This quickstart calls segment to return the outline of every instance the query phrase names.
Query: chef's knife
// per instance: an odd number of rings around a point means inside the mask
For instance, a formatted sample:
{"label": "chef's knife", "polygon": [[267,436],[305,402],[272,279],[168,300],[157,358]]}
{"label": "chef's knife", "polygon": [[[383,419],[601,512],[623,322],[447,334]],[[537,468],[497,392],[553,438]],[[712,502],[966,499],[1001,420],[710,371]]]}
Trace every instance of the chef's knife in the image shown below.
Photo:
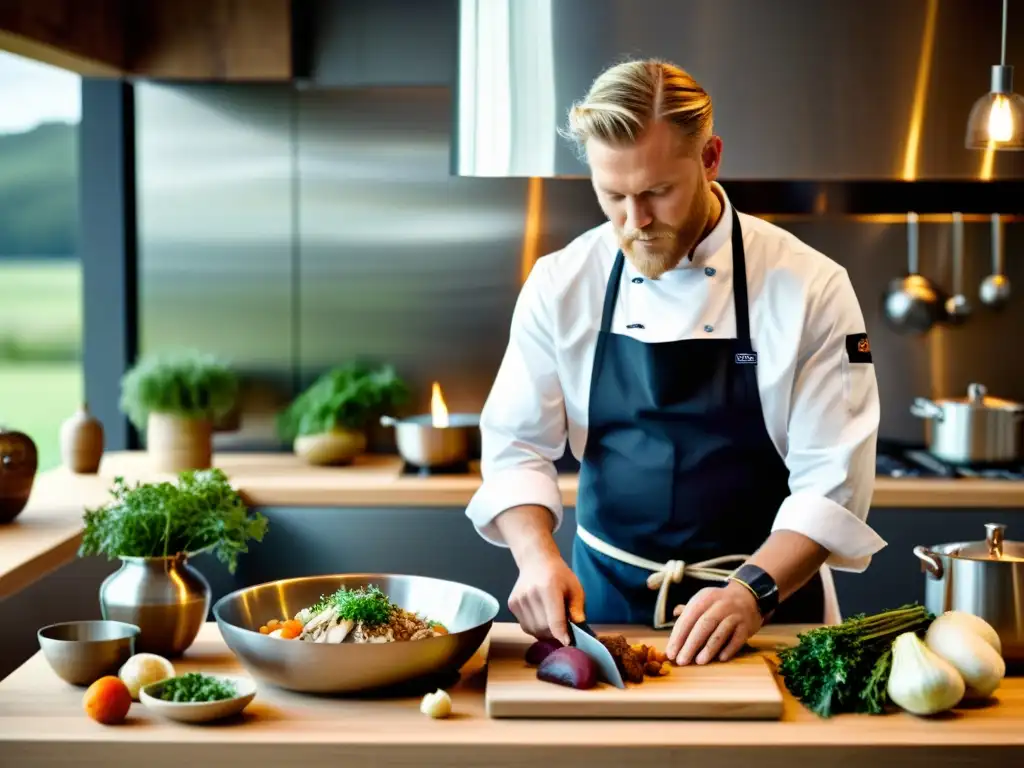
{"label": "chef's knife", "polygon": [[586,653],[597,665],[600,677],[610,684],[620,688],[626,688],[613,656],[609,650],[598,640],[596,635],[586,622],[575,623],[569,622],[571,633],[571,645]]}

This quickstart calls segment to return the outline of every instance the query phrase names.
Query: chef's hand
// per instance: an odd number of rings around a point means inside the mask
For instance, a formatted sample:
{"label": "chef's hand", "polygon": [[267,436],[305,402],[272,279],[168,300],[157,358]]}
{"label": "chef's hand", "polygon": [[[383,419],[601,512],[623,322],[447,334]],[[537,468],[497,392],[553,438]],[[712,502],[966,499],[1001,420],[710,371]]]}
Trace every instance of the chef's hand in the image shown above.
{"label": "chef's hand", "polygon": [[573,622],[584,621],[584,597],[582,587],[576,576],[560,555],[541,554],[523,562],[520,568],[519,576],[508,600],[508,606],[525,632],[539,639],[555,638],[564,645],[570,644],[570,639],[566,611]]}
{"label": "chef's hand", "polygon": [[741,649],[748,638],[758,631],[762,625],[762,619],[754,596],[744,586],[730,581],[724,587],[711,587],[699,590],[686,605],[676,606],[674,615],[678,617],[666,648],[666,655],[682,666],[694,661],[701,666],[717,658],[721,661],[727,661]]}

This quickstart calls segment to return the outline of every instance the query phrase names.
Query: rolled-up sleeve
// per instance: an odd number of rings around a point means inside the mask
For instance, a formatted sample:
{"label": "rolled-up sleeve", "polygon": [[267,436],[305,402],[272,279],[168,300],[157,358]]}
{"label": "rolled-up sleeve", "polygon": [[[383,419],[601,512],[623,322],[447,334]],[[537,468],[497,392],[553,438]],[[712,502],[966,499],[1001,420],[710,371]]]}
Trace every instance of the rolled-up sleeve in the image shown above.
{"label": "rolled-up sleeve", "polygon": [[877,381],[862,311],[845,269],[834,273],[814,300],[807,315],[791,399],[786,460],[790,473],[790,495],[781,505],[772,528],[796,531],[816,541],[830,552],[826,564],[835,569],[858,572],[866,569],[873,555],[887,544],[867,523],[876,476],[876,445],[880,415]]}
{"label": "rolled-up sleeve", "polygon": [[496,546],[507,546],[493,520],[503,511],[522,505],[537,505],[547,508],[553,516],[553,531],[562,524],[563,510],[554,462],[563,454],[567,437],[564,400],[558,374],[545,259],[540,259],[531,271],[519,295],[513,314],[508,344],[491,390],[481,413],[481,461],[482,483],[467,507],[466,514],[482,537]]}

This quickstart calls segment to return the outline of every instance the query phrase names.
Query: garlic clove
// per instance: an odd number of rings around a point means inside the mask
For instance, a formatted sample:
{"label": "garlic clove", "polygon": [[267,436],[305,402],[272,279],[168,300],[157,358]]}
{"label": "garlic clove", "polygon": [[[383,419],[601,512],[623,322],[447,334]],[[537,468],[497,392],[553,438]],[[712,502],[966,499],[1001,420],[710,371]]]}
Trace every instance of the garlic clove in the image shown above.
{"label": "garlic clove", "polygon": [[913,632],[905,632],[897,637],[892,644],[892,664],[887,685],[887,693],[891,701],[906,711],[916,715],[931,715],[951,709],[959,703],[965,694],[966,684],[953,665],[934,652]]}
{"label": "garlic clove", "polygon": [[450,697],[446,691],[439,689],[433,693],[429,693],[425,695],[421,703],[420,708],[421,713],[436,719],[448,717],[451,713],[452,705]]}
{"label": "garlic clove", "polygon": [[1005,659],[980,635],[975,633],[967,624],[955,619],[939,623],[939,616],[929,627],[925,639],[928,648],[955,668],[966,684],[965,697],[972,700],[988,698],[999,688],[1006,672]]}

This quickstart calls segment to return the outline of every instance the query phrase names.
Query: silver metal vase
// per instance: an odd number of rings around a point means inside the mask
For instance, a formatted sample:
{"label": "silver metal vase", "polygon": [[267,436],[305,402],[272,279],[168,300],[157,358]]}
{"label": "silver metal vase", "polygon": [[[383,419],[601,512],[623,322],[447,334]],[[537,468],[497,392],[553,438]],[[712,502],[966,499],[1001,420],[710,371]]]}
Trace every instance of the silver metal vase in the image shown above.
{"label": "silver metal vase", "polygon": [[137,625],[141,631],[135,643],[135,652],[150,652],[169,658],[179,656],[193,643],[207,617],[211,601],[211,588],[204,576],[188,562],[188,554],[180,554],[164,557],[120,557],[122,564],[118,570],[105,579],[100,588],[100,603],[103,618]]}

